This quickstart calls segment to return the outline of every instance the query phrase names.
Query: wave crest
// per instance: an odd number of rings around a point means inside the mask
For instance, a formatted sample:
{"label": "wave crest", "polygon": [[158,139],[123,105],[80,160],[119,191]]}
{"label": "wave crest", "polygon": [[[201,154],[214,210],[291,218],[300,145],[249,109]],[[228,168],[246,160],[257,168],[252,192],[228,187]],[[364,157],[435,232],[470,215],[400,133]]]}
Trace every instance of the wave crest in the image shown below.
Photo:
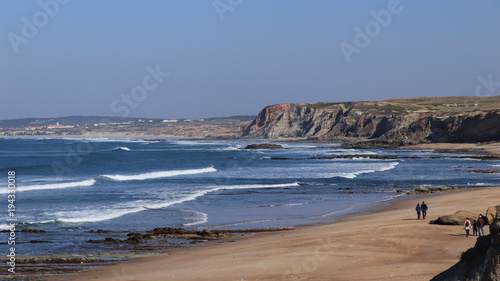
{"label": "wave crest", "polygon": [[[19,186],[16,188],[16,192],[30,191],[35,190],[40,190],[61,189],[77,187],[86,187],[94,185],[97,182],[93,179],[88,179],[90,180],[86,180],[75,182],[54,183],[52,184],[35,185],[23,186]],[[0,193],[7,193],[7,190],[0,190]]]}
{"label": "wave crest", "polygon": [[117,181],[122,181],[143,180],[161,178],[177,176],[182,175],[189,175],[206,173],[213,172],[218,172],[213,166],[208,168],[197,169],[181,170],[175,170],[163,171],[144,173],[133,175],[117,175],[119,174],[111,175],[102,175],[102,177]]}

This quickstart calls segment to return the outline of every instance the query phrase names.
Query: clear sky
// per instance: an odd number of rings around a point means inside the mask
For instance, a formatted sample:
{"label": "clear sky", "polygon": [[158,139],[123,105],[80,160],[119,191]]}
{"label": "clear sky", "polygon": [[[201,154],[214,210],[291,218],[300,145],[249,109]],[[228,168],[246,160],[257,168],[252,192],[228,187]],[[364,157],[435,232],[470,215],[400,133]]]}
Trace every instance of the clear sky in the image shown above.
{"label": "clear sky", "polygon": [[440,1],[400,0],[364,1],[302,0],[159,0],[155,1],[93,0],[54,0],[24,1],[0,0],[0,119],[86,115],[173,118],[194,118],[239,115],[255,115],[266,105],[281,103],[358,101],[406,97],[460,95],[500,95],[500,1]]}

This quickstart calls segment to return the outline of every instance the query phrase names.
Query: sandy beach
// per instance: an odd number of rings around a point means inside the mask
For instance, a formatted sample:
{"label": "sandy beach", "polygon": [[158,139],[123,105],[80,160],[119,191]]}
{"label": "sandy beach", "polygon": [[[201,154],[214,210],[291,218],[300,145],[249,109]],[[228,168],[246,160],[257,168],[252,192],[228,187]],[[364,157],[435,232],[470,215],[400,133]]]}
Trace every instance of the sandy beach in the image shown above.
{"label": "sandy beach", "polygon": [[[223,243],[195,248],[174,250],[167,256],[146,258],[97,269],[75,276],[66,276],[63,280],[390,280],[428,280],[458,262],[461,253],[474,245],[476,237],[466,237],[461,226],[446,226],[429,224],[429,220],[461,210],[484,214],[488,206],[497,205],[500,194],[500,187],[471,189],[425,196],[414,196],[410,199],[394,201],[382,210],[369,214],[346,218],[331,224],[300,229],[284,232],[266,233],[229,240]],[[423,200],[430,206],[427,220],[417,220],[413,207]],[[50,280],[62,280],[58,277]]]}

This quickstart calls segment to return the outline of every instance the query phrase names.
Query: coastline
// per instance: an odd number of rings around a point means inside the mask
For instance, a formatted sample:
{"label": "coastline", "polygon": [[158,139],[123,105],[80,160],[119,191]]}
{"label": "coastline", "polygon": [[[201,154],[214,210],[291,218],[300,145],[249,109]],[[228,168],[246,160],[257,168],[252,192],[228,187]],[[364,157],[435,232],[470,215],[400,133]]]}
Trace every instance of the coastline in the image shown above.
{"label": "coastline", "polygon": [[[376,203],[380,209],[343,218],[335,222],[322,225],[308,226],[285,232],[258,233],[250,236],[233,237],[222,241],[193,248],[185,248],[173,249],[168,255],[143,258],[132,260],[101,268],[94,268],[82,274],[55,276],[47,280],[151,280],[365,280],[428,280],[458,262],[461,254],[475,244],[475,237],[466,238],[461,226],[432,225],[427,222],[441,216],[451,214],[463,210],[484,214],[487,207],[500,204],[494,198],[500,197],[500,187],[480,187],[463,189],[452,192],[432,194],[403,196],[389,201]],[[472,152],[487,152],[498,155],[500,148],[498,143],[491,144],[434,144],[414,146],[409,148],[424,149],[457,150]],[[425,200],[430,208],[427,220],[417,220],[413,210],[415,205]]]}
{"label": "coastline", "polygon": [[[173,249],[168,255],[143,258],[101,268],[96,268],[82,274],[51,277],[47,280],[116,280],[196,280],[386,280],[390,278],[397,280],[428,280],[455,264],[463,252],[475,244],[475,237],[466,238],[461,226],[432,225],[427,222],[440,216],[451,214],[459,210],[465,210],[484,214],[488,206],[499,204],[495,200],[500,194],[500,187],[468,188],[454,192],[425,195],[414,195],[410,198],[394,200],[381,209],[371,213],[343,218],[333,223],[296,229],[291,231],[263,233],[228,239],[220,243],[191,248]],[[417,220],[413,210],[414,205],[425,200],[429,206],[428,220]]]}

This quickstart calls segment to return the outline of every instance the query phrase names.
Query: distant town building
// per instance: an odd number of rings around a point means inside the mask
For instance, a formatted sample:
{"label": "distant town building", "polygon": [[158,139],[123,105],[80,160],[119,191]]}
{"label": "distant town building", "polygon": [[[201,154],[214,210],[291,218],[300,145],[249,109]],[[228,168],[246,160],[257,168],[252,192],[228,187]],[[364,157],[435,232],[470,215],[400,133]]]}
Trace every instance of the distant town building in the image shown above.
{"label": "distant town building", "polygon": [[50,129],[66,128],[72,128],[75,126],[69,125],[60,125],[58,121],[56,125],[50,125],[45,128]]}
{"label": "distant town building", "polygon": [[28,126],[30,127],[25,127],[25,130],[39,130],[43,128],[44,127],[38,126]]}
{"label": "distant town building", "polygon": [[174,119],[169,120],[168,119],[161,121],[164,123],[175,123],[179,121]]}

